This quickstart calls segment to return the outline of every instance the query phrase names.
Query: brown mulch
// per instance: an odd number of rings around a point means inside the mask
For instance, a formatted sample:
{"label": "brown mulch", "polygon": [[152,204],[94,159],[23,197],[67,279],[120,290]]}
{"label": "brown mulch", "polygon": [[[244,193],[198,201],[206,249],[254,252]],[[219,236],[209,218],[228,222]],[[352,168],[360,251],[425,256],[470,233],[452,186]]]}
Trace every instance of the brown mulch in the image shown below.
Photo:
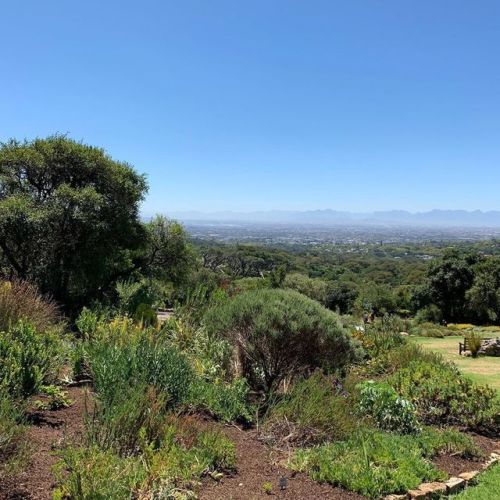
{"label": "brown mulch", "polygon": [[476,434],[469,434],[473,439],[475,443],[484,453],[484,457],[474,460],[469,460],[456,455],[444,455],[438,456],[433,459],[433,462],[437,468],[447,473],[451,476],[456,476],[464,472],[468,472],[480,468],[481,463],[494,451],[500,449],[500,441]]}
{"label": "brown mulch", "polygon": [[[304,474],[294,474],[278,464],[285,459],[287,455],[271,450],[258,440],[258,434],[256,430],[243,430],[233,427],[226,427],[223,432],[236,444],[236,462],[237,470],[235,474],[226,476],[218,482],[211,479],[205,480],[199,495],[200,500],[250,500],[276,498],[284,498],[292,500],[323,499],[348,500],[361,499],[365,497],[329,485],[317,483]],[[263,485],[268,482],[272,484],[272,495],[266,494],[263,489]],[[280,490],[279,483],[281,477],[287,477],[287,486],[285,490]]]}
{"label": "brown mulch", "polygon": [[[323,499],[346,500],[359,500],[365,497],[330,485],[317,483],[304,474],[295,474],[281,465],[287,457],[286,453],[266,446],[260,439],[256,429],[243,430],[234,426],[226,426],[222,428],[225,435],[236,444],[236,473],[225,475],[219,482],[207,477],[203,482],[199,496],[200,500],[247,500],[277,498],[293,500]],[[87,389],[83,387],[70,387],[67,394],[74,403],[68,408],[54,411],[32,411],[29,416],[28,440],[30,444],[31,452],[29,463],[23,471],[14,477],[0,478],[0,500],[50,500],[55,486],[55,480],[52,469],[57,460],[55,451],[67,443],[78,443],[83,433],[86,396]],[[480,463],[454,456],[444,455],[434,459],[435,466],[451,475],[456,475],[479,468]],[[500,449],[500,442],[483,436],[472,434],[474,440],[487,457],[492,451]],[[272,495],[265,494],[263,487],[265,483],[272,483]],[[286,489],[280,491],[279,480],[284,477],[287,481]]]}
{"label": "brown mulch", "polygon": [[27,439],[30,449],[29,463],[22,472],[14,477],[2,478],[0,484],[0,499],[17,500],[23,499],[42,500],[50,500],[55,483],[52,469],[57,460],[55,451],[66,442],[77,442],[81,437],[83,430],[83,419],[85,411],[85,389],[81,387],[70,387],[68,391],[68,397],[74,402],[70,407],[53,411],[48,410],[40,411],[33,410],[28,415],[29,427],[27,433]]}

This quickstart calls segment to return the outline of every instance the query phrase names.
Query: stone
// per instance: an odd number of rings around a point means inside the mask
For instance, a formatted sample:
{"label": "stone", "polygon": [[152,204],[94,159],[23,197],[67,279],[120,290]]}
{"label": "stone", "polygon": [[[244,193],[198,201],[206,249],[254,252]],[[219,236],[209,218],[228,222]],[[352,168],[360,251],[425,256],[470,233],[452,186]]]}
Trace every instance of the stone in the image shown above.
{"label": "stone", "polygon": [[426,498],[438,498],[447,493],[447,489],[446,484],[441,482],[432,482],[430,483],[423,483],[419,486],[419,490],[420,490],[426,493]]}
{"label": "stone", "polygon": [[473,482],[478,475],[479,473],[479,471],[475,470],[476,471],[465,472],[461,474],[459,474],[459,477],[465,480],[467,483],[472,482]]}
{"label": "stone", "polygon": [[484,470],[489,469],[488,468],[496,463],[497,463],[500,458],[500,455],[496,454],[498,453],[493,452],[492,454],[491,452],[489,459],[483,463],[482,467],[483,469]]}
{"label": "stone", "polygon": [[447,490],[447,494],[454,494],[462,490],[465,486],[465,480],[461,478],[457,477],[451,477],[450,479],[445,482]]}
{"label": "stone", "polygon": [[409,490],[408,493],[408,498],[413,499],[419,500],[428,498],[427,497],[427,493],[426,492],[419,489],[417,490]]}
{"label": "stone", "polygon": [[477,355],[493,356],[498,357],[500,356],[500,338],[491,339],[483,340],[480,348]]}
{"label": "stone", "polygon": [[405,494],[402,495],[398,494],[392,494],[385,497],[384,496],[384,500],[405,500],[409,497]]}
{"label": "stone", "polygon": [[409,336],[409,333],[405,332],[400,332],[400,335],[403,336]]}

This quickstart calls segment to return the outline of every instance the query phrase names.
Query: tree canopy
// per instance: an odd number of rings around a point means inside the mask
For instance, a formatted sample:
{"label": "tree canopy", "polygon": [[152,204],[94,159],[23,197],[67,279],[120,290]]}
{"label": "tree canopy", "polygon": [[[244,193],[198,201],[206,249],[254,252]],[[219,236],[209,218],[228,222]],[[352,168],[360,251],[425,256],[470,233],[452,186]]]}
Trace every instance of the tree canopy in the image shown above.
{"label": "tree canopy", "polygon": [[67,307],[80,305],[83,299],[97,296],[106,285],[130,269],[135,255],[144,243],[145,233],[138,216],[139,204],[147,190],[146,179],[127,164],[113,160],[104,150],[81,143],[59,135],[22,142],[12,140],[0,145],[0,257],[4,272],[37,284],[42,292],[50,294]]}

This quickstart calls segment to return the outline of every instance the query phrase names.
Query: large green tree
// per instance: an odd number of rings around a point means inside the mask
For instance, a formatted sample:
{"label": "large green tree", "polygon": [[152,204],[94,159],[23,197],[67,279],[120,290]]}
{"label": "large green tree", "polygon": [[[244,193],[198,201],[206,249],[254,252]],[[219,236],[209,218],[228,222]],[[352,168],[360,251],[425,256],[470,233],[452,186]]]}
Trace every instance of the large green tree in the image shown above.
{"label": "large green tree", "polygon": [[426,292],[430,303],[435,304],[441,309],[443,316],[447,321],[458,321],[468,319],[468,314],[466,293],[472,287],[474,280],[474,267],[481,259],[479,255],[473,252],[469,253],[460,252],[456,250],[447,250],[441,260],[433,261],[429,268],[427,278],[427,288]]}
{"label": "large green tree", "polygon": [[143,272],[153,277],[179,285],[185,282],[190,272],[192,271],[195,264],[195,253],[193,248],[189,241],[188,235],[181,224],[175,221],[160,215],[156,215],[151,221],[146,224],[147,242]]}
{"label": "large green tree", "polygon": [[145,233],[138,216],[139,204],[147,190],[146,180],[127,164],[113,160],[104,150],[81,143],[59,135],[22,142],[12,140],[0,145],[0,251],[4,272],[35,282],[43,292],[50,294],[69,309],[97,296],[116,279],[125,275],[132,268],[135,254],[143,245]]}

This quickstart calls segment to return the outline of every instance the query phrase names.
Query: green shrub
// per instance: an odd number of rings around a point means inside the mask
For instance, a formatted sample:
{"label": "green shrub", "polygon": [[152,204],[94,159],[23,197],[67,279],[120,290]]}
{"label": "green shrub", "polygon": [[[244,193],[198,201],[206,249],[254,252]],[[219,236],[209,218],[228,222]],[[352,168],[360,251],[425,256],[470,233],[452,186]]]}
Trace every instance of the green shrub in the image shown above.
{"label": "green shrub", "polygon": [[416,323],[437,323],[441,322],[443,318],[443,314],[440,308],[436,304],[432,304],[419,310],[415,316]]}
{"label": "green shrub", "polygon": [[166,415],[166,399],[164,395],[159,395],[152,387],[148,387],[142,384],[127,387],[123,383],[110,400],[97,400],[92,411],[86,418],[86,439],[89,444],[96,445],[105,450],[109,449],[121,456],[139,453],[141,441],[145,438],[148,442],[158,439],[162,431]]}
{"label": "green shrub", "polygon": [[156,313],[150,305],[144,303],[140,303],[135,310],[134,315],[134,319],[139,322],[146,326],[156,326],[158,321]]}
{"label": "green shrub", "polygon": [[283,287],[297,291],[304,295],[325,305],[328,291],[328,283],[318,278],[311,278],[308,276],[298,273],[291,273],[286,275],[284,280]]}
{"label": "green shrub", "polygon": [[125,386],[140,383],[154,386],[158,392],[165,393],[168,398],[167,403],[172,408],[186,401],[190,391],[190,387],[194,374],[186,359],[171,345],[153,336],[150,332],[145,331],[138,334],[136,338],[126,340],[122,338],[92,342],[86,348],[89,365],[98,398],[105,404],[114,400],[116,394]]}
{"label": "green shrub", "polygon": [[243,292],[230,301],[208,311],[205,322],[209,335],[214,338],[223,337],[229,339],[236,348],[243,373],[252,387],[261,388],[270,393],[287,376],[309,371],[317,367],[323,367],[329,370],[342,370],[358,358],[359,351],[355,343],[343,328],[337,315],[326,309],[315,301],[293,291],[276,289]]}
{"label": "green shrub", "polygon": [[347,489],[354,491],[373,499],[389,493],[404,493],[408,490],[416,488],[421,482],[445,479],[446,475],[438,470],[424,456],[423,451],[414,437],[378,432],[359,432],[350,436],[348,440],[314,448],[297,451],[291,463],[291,467],[296,470],[307,472],[316,480],[342,486]]}
{"label": "green shrub", "polygon": [[397,392],[410,401],[416,406],[418,416],[424,423],[431,424],[465,425],[473,427],[483,424],[490,419],[496,405],[496,392],[487,386],[483,386],[476,384],[461,374],[455,365],[442,363],[438,364],[421,360],[410,361],[406,367],[401,368],[387,380]]}
{"label": "green shrub", "polygon": [[451,428],[440,430],[430,427],[424,427],[421,433],[415,438],[422,450],[423,455],[427,457],[433,457],[440,454],[449,454],[458,455],[464,458],[472,459],[481,457],[483,453],[477,446],[469,435],[462,433],[455,429]]}
{"label": "green shrub", "polygon": [[26,397],[37,392],[43,383],[50,383],[56,377],[62,358],[62,344],[57,334],[49,332],[39,333],[32,324],[21,321],[6,331],[0,332],[0,386],[14,397]]}
{"label": "green shrub", "polygon": [[273,441],[285,439],[290,443],[302,445],[309,445],[323,442],[327,440],[335,440],[344,439],[358,428],[360,421],[355,414],[353,401],[342,393],[342,388],[334,377],[324,375],[318,372],[308,378],[300,380],[293,386],[289,394],[284,395],[275,403],[270,406],[264,422],[264,434]]}
{"label": "green shrub", "polygon": [[408,434],[420,432],[420,427],[416,415],[415,407],[407,400],[403,398],[389,385],[385,383],[376,383],[372,381],[367,381],[358,385],[359,395],[359,401],[358,405],[362,414],[367,415],[371,415],[377,426],[382,430],[393,431],[403,434]]}
{"label": "green shrub", "polygon": [[53,385],[48,385],[46,386],[41,386],[40,391],[46,398],[42,401],[38,400],[34,402],[38,409],[49,410],[57,410],[62,408],[66,408],[72,405],[73,402],[69,398],[67,392],[62,390],[59,386]]}
{"label": "green shrub", "polygon": [[198,410],[204,411],[224,422],[240,421],[244,423],[250,423],[253,419],[253,411],[251,406],[247,403],[249,386],[244,379],[236,379],[230,384],[219,381],[208,382],[199,377],[192,385],[189,400],[191,406]]}
{"label": "green shrub", "polygon": [[406,322],[397,316],[389,315],[385,315],[371,324],[366,324],[363,331],[358,331],[354,332],[355,338],[359,340],[365,350],[372,358],[377,356],[381,353],[387,352],[403,345],[406,341],[404,337],[399,333],[406,328]]}
{"label": "green shrub", "polygon": [[367,376],[377,376],[387,374],[391,374],[415,361],[417,362],[421,361],[440,366],[445,366],[448,364],[444,359],[441,354],[426,350],[413,342],[408,342],[394,349],[380,352],[378,356],[368,361],[369,362],[358,371]]}
{"label": "green shrub", "polygon": [[416,322],[416,324],[410,328],[409,332],[411,335],[428,337],[437,338],[443,338],[450,335],[454,334],[453,332],[444,326],[439,325],[434,323],[426,322],[420,323]]}
{"label": "green shrub", "polygon": [[90,340],[94,335],[100,323],[103,319],[101,315],[97,311],[84,307],[75,321],[75,325],[77,328],[82,338],[86,340]]}
{"label": "green shrub", "polygon": [[23,423],[24,419],[22,410],[6,392],[0,390],[0,480],[3,472],[17,462],[22,457],[26,448],[24,438],[26,429]]}
{"label": "green shrub", "polygon": [[199,478],[207,474],[212,474],[235,468],[235,451],[233,443],[220,433],[205,429],[200,429],[196,423],[188,418],[180,419],[171,418],[164,426],[161,433],[156,440],[151,442],[141,433],[141,455],[121,456],[110,450],[103,450],[96,446],[77,449],[70,448],[62,452],[60,461],[57,466],[57,474],[59,486],[54,496],[55,499],[70,498],[81,499],[85,498],[123,500],[133,498],[194,498],[194,491],[198,488]]}
{"label": "green shrub", "polygon": [[55,500],[61,500],[67,498],[79,499],[114,500],[127,500],[134,496],[139,490],[141,485],[147,476],[147,472],[142,461],[139,457],[120,457],[108,450],[102,450],[95,446],[93,447],[75,449],[71,448],[67,449],[62,453],[61,460],[58,464],[56,474],[58,478],[59,486],[53,495]]}

